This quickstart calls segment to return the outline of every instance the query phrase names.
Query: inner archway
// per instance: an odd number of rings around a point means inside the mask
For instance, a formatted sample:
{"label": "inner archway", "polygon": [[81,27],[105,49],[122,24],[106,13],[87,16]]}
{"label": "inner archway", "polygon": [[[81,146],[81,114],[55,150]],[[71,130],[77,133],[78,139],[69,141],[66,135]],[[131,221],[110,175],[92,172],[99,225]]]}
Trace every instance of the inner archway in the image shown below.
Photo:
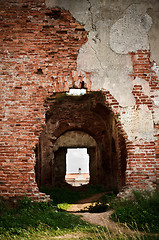
{"label": "inner archway", "polygon": [[[64,186],[68,183],[69,184],[66,180],[67,166],[67,155],[69,151],[71,152],[77,150],[79,155],[80,150],[85,149],[85,153],[87,154],[87,159],[89,156],[89,161],[87,161],[90,165],[86,168],[89,169],[89,180],[87,184],[90,182],[91,183],[95,183],[96,175],[94,171],[96,169],[97,171],[97,165],[98,147],[96,142],[94,138],[88,134],[82,131],[78,130],[79,131],[71,130],[73,131],[68,131],[66,132],[58,138],[55,144],[53,149],[54,153],[54,164],[53,169],[54,169],[52,181],[54,186]],[[81,164],[78,165],[76,164],[73,166],[70,165],[70,170],[72,167],[72,171],[76,171],[74,173],[79,173],[79,168],[81,168]],[[77,162],[74,158],[73,163]],[[77,185],[75,184],[71,184],[73,186]]]}

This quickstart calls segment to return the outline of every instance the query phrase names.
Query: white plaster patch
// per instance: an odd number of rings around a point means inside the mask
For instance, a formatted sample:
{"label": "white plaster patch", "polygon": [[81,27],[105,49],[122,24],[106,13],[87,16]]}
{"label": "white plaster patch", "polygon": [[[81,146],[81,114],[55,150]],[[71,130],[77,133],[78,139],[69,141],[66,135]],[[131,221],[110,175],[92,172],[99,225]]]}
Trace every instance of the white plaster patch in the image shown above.
{"label": "white plaster patch", "polygon": [[148,5],[146,8],[146,4],[132,4],[126,11],[125,15],[121,18],[115,23],[113,25],[111,28],[110,33],[110,45],[111,49],[117,53],[122,54],[126,54],[129,52],[131,52],[139,50],[148,50],[149,48],[148,32],[151,27],[152,23],[152,19],[146,12]]}
{"label": "white plaster patch", "polygon": [[142,92],[146,95],[150,97],[150,89],[149,82],[148,82],[143,79],[136,77],[133,81],[133,85],[141,85],[142,87]]}
{"label": "white plaster patch", "polygon": [[157,90],[155,91],[153,91],[153,97],[154,103],[156,107],[159,107],[159,91]]}
{"label": "white plaster patch", "polygon": [[153,119],[155,124],[159,124],[159,97],[158,90],[157,90],[153,92],[154,99],[153,97],[154,104],[153,109],[154,110],[153,113]]}
{"label": "white plaster patch", "polygon": [[153,67],[152,65],[152,70],[155,71],[156,74],[159,79],[159,66],[157,66],[157,65],[154,61]]}
{"label": "white plaster patch", "polygon": [[154,118],[154,122],[155,124],[159,124],[159,107],[154,107],[153,118]]}
{"label": "white plaster patch", "polygon": [[124,129],[128,136],[129,141],[142,140],[148,141],[153,140],[154,137],[152,136],[154,135],[153,124],[152,113],[151,113],[146,105],[140,105],[140,108],[138,109],[132,108],[130,107],[125,109],[125,112],[121,114],[121,121]]}

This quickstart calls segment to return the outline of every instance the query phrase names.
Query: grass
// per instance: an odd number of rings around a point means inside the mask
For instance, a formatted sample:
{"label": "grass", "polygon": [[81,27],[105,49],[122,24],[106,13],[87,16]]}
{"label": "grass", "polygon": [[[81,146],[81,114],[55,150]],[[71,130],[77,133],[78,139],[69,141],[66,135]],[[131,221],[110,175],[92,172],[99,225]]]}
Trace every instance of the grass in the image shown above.
{"label": "grass", "polygon": [[89,212],[94,213],[98,213],[107,211],[109,209],[113,209],[115,210],[113,214],[111,215],[111,219],[117,222],[123,223],[127,225],[130,229],[134,230],[139,229],[137,230],[142,231],[150,233],[158,233],[159,235],[159,192],[157,191],[152,192],[146,191],[133,191],[133,196],[129,199],[124,199],[118,198],[113,194],[105,194],[98,202],[94,203],[86,209]]}
{"label": "grass", "polygon": [[32,203],[30,199],[25,198],[19,202],[15,209],[10,209],[6,207],[4,201],[1,206],[0,223],[0,232],[1,236],[0,239],[8,239],[9,235],[11,240],[13,238],[19,239],[23,239],[27,238],[31,239],[31,237],[37,233],[38,234],[44,235],[47,231],[48,235],[54,236],[66,234],[74,232],[81,232],[90,231],[90,227],[91,225],[83,221],[79,217],[60,210],[54,206],[53,206],[52,202],[48,203],[38,203],[36,202]]}
{"label": "grass", "polygon": [[154,192],[150,192],[142,191],[144,192],[134,191],[133,194],[133,198],[128,200],[126,199],[116,199],[111,202],[111,207],[116,210],[115,211],[112,216],[111,216],[114,221],[119,221],[123,223],[127,223],[128,226],[132,229],[136,229],[136,227],[141,231],[145,230],[143,231],[154,233],[159,233],[159,192],[155,191]]}
{"label": "grass", "polygon": [[[11,208],[4,200],[0,201],[0,239],[4,240],[19,239],[49,239],[55,239],[59,236],[62,236],[61,239],[70,240],[68,239],[92,240],[105,239],[112,240],[123,239],[144,240],[159,239],[159,236],[140,234],[137,230],[147,231],[153,233],[159,233],[159,193],[157,192],[149,193],[151,192],[133,192],[133,199],[118,199],[113,195],[109,194],[105,194],[97,205],[105,205],[109,208],[113,208],[115,211],[112,216],[113,220],[128,224],[128,229],[136,229],[132,236],[130,233],[121,232],[120,228],[111,232],[109,230],[106,226],[102,227],[93,225],[81,220],[79,216],[73,215],[64,211],[70,206],[71,202],[76,201],[77,196],[80,198],[87,197],[94,193],[101,191],[99,186],[96,188],[91,187],[88,191],[83,193],[75,192],[70,196],[70,190],[63,191],[59,189],[52,193],[57,200],[60,195],[60,191],[64,195],[55,202],[45,203],[38,203],[36,202],[32,203],[30,199],[26,198],[18,202],[15,208]],[[96,207],[97,212],[99,212],[97,206]],[[61,201],[65,200],[65,202]]]}

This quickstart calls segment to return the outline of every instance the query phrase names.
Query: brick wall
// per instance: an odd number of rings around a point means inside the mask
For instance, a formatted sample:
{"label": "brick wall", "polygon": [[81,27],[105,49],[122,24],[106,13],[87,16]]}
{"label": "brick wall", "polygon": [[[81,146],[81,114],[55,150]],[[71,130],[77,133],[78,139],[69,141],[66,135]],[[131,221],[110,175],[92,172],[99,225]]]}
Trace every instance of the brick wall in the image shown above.
{"label": "brick wall", "polygon": [[[1,98],[0,129],[1,127],[0,162],[0,194],[5,197],[23,196],[26,194],[30,197],[37,199],[43,197],[39,192],[35,179],[34,164],[35,166],[35,157],[34,150],[39,137],[39,134],[45,122],[45,115],[44,100],[54,92],[68,89],[74,85],[79,85],[86,76],[82,75],[76,71],[76,60],[79,49],[86,41],[87,34],[82,25],[75,22],[75,19],[66,11],[57,9],[49,10],[45,9],[43,1],[38,1],[38,6],[36,1],[27,1],[22,4],[19,1],[10,3],[4,1],[4,5],[1,5],[1,15],[0,24],[1,28],[0,39],[1,53],[1,80],[0,84]],[[90,84],[88,79],[88,85]]]}
{"label": "brick wall", "polygon": [[[56,9],[49,10],[45,8],[44,1],[22,1],[24,2],[16,1],[2,1],[1,8],[0,24],[1,28],[0,35],[1,74],[0,91],[0,128],[1,132],[0,139],[0,195],[4,197],[20,197],[26,195],[37,200],[46,197],[39,192],[35,179],[35,173],[34,169],[35,163],[35,146],[39,140],[39,136],[45,124],[45,114],[49,107],[44,104],[46,99],[54,92],[63,92],[67,91],[72,87],[76,87],[80,88],[83,81],[87,90],[91,91],[91,73],[81,73],[77,71],[77,56],[80,48],[87,40],[87,33],[82,24],[77,23],[70,13],[64,10]],[[107,91],[103,89],[106,100],[106,104],[112,109],[115,114],[120,134],[124,137],[128,153],[126,185],[146,188],[147,186],[154,187],[156,178],[159,174],[158,160],[159,152],[158,146],[159,140],[157,131],[159,126],[155,124],[155,141],[147,142],[142,141],[137,144],[129,142],[120,122],[120,114],[121,108],[115,98]],[[149,96],[145,94],[140,84],[135,84],[132,92],[136,101],[136,108],[142,104],[147,105],[153,115],[154,103],[154,92],[159,89],[158,79],[155,73],[152,69],[153,64],[150,60],[150,51],[139,51],[135,53],[131,53],[133,69],[132,80],[137,77],[143,79],[148,82],[152,93]]]}
{"label": "brick wall", "polygon": [[[148,185],[151,188],[155,188],[158,181],[158,152],[159,134],[157,134],[157,130],[159,126],[157,123],[155,125],[155,119],[153,119],[155,128],[154,131],[154,141],[146,142],[140,140],[141,144],[135,144],[128,145],[129,158],[128,159],[128,166],[127,170],[128,174],[127,179],[129,185],[133,185],[140,186],[140,184],[142,188],[147,188]],[[138,84],[135,84],[132,92],[135,98],[136,102],[136,108],[140,108],[141,105],[146,105],[152,114],[153,117],[155,105],[154,98],[156,93],[159,89],[159,83],[158,78],[155,72],[152,67],[154,63],[150,59],[150,51],[144,50],[139,50],[135,53],[130,53],[132,61],[133,69],[133,74],[131,75],[132,79],[139,78],[144,80],[148,82],[150,90],[149,95],[145,94],[142,85]],[[130,147],[130,152],[129,150]]]}

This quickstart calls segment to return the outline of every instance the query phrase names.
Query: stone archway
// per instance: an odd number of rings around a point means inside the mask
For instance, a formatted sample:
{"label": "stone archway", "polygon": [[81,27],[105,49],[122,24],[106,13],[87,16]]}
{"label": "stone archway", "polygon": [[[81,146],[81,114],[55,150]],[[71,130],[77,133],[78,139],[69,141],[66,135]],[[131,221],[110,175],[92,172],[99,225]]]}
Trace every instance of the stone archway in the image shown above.
{"label": "stone archway", "polygon": [[92,184],[95,184],[96,182],[98,171],[97,172],[98,166],[98,159],[99,151],[98,146],[96,142],[93,137],[86,133],[81,131],[69,131],[67,132],[66,132],[58,138],[53,148],[54,156],[53,163],[52,184],[55,186],[61,186],[65,185],[66,164],[66,157],[67,149],[70,148],[86,148],[90,158],[89,162],[90,176],[90,181],[88,181]]}
{"label": "stone archway", "polygon": [[64,178],[66,171],[66,153],[68,147],[87,147],[90,158],[90,183],[103,185],[105,188],[110,189],[114,188],[120,190],[125,183],[126,160],[127,154],[124,138],[119,134],[115,117],[112,111],[106,106],[104,95],[100,92],[93,92],[80,96],[68,96],[65,94],[57,94],[51,97],[47,101],[50,108],[46,115],[46,126],[41,134],[39,144],[37,150],[36,179],[39,186],[45,185],[58,186],[64,186]]}

